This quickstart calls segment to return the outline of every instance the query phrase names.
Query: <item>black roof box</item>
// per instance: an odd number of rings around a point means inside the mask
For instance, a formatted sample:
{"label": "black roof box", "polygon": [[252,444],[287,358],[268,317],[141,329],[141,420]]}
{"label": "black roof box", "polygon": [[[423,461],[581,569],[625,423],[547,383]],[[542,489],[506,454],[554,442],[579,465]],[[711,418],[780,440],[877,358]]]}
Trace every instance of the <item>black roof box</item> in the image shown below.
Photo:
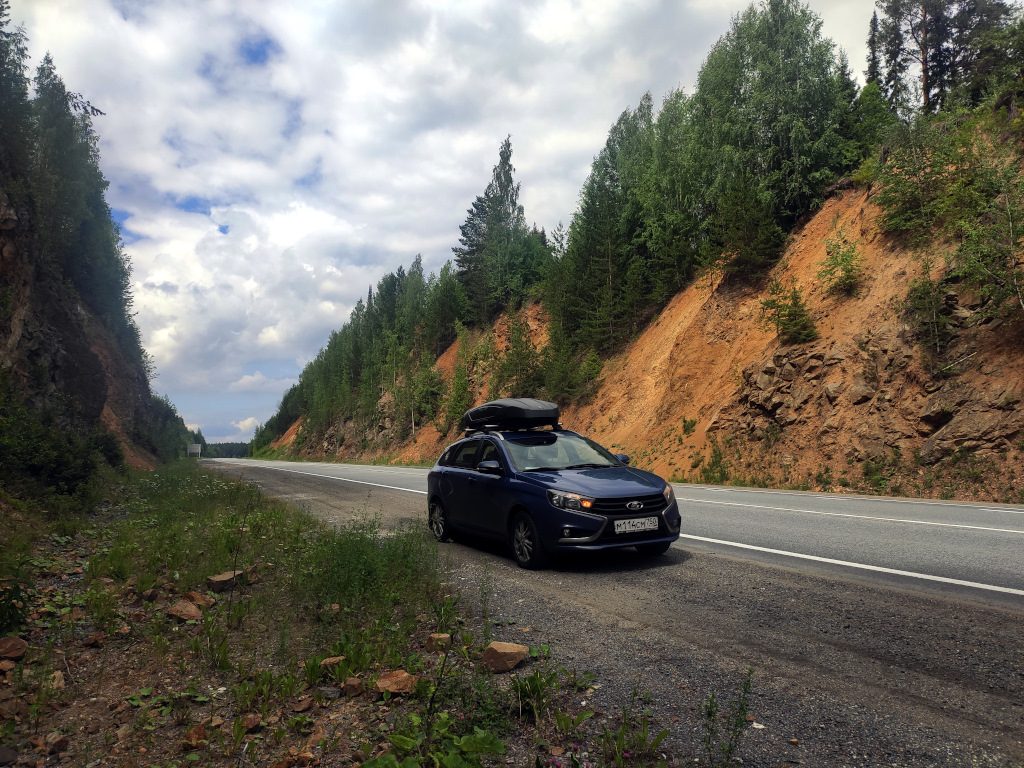
{"label": "black roof box", "polygon": [[470,409],[464,414],[461,424],[464,429],[483,429],[487,427],[502,429],[530,429],[549,425],[557,429],[559,420],[559,408],[555,403],[528,398],[506,398],[489,402]]}

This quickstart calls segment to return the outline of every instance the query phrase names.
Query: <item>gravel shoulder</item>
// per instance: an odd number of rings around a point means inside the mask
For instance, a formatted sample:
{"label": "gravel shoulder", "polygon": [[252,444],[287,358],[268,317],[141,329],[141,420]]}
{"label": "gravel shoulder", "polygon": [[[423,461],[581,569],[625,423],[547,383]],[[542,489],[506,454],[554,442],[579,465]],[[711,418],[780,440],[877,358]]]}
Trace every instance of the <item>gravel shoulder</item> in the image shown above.
{"label": "gravel shoulder", "polygon": [[[638,691],[657,724],[672,733],[664,744],[675,764],[690,762],[701,753],[700,705],[712,691],[722,703],[735,697],[747,668],[755,670],[749,711],[761,728],[747,728],[740,754],[746,766],[1024,766],[1024,610],[968,602],[930,592],[903,590],[681,548],[649,561],[630,550],[596,558],[569,558],[542,572],[523,572],[499,545],[454,543],[446,546],[464,605],[490,617],[494,639],[551,645],[553,659],[565,668],[596,673],[599,687],[586,702],[611,717]],[[256,483],[267,493],[290,501],[331,523],[361,517],[377,517],[386,525],[425,521],[424,504],[414,495],[247,467],[217,466],[218,471]]]}

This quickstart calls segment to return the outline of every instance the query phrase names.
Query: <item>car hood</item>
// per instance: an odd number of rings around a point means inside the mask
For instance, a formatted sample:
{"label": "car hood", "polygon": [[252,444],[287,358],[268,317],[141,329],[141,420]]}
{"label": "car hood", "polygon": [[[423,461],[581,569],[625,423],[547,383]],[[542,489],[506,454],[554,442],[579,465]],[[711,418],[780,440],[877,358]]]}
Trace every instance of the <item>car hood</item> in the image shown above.
{"label": "car hood", "polygon": [[607,467],[572,470],[562,470],[555,472],[530,472],[519,475],[528,481],[548,488],[577,493],[581,495],[599,498],[617,498],[650,495],[661,493],[666,482],[652,473],[624,466]]}

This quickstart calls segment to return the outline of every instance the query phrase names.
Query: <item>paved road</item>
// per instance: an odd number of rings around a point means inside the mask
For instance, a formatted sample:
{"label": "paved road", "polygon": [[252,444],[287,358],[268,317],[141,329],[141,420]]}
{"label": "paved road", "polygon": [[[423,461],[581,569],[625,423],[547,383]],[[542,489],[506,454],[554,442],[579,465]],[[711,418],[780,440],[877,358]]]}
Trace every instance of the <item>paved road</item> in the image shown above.
{"label": "paved road", "polygon": [[[1019,606],[1024,604],[1024,508],[1012,506],[730,488],[681,484],[674,486],[683,516],[682,538],[675,546],[686,550],[717,552],[741,559],[780,564],[805,571],[840,573],[844,577],[942,592],[984,601]],[[425,508],[427,469],[417,468],[221,459],[216,462],[246,465],[301,475],[333,478],[358,486],[410,492],[410,507]]]}

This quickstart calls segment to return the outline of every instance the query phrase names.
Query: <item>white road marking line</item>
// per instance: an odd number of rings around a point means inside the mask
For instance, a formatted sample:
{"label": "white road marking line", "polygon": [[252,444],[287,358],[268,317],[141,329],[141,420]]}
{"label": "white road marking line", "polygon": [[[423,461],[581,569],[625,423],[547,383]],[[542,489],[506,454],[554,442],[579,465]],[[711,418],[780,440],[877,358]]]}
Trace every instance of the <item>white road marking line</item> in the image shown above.
{"label": "white road marking line", "polygon": [[427,491],[412,489],[357,480],[325,474],[287,469],[265,465],[261,465],[261,468],[285,472],[316,477],[322,479],[331,479],[389,489],[427,495]]}
{"label": "white road marking line", "polygon": [[938,500],[916,499],[888,497],[835,494],[825,494],[795,493],[791,491],[756,488],[734,487],[718,487],[687,483],[672,483],[674,489],[687,488],[701,488],[708,491],[720,492],[731,491],[738,493],[797,496],[808,498],[816,498],[843,501],[869,501],[873,503],[890,504],[924,505],[944,507],[957,507],[974,510],[1013,514],[1024,514],[1024,509],[1006,506],[996,507],[979,507],[978,505]]}
{"label": "white road marking line", "polygon": [[783,556],[796,558],[895,575],[956,585],[1023,596],[1024,590],[985,584],[963,580],[858,563],[761,547],[735,542],[718,540],[704,537],[682,534],[681,538],[689,539]]}
{"label": "white road marking line", "polygon": [[1005,532],[1015,534],[1024,534],[1024,530],[1007,529],[959,524],[882,517],[844,513],[833,513],[820,511],[768,506],[764,505],[739,503],[740,502],[716,501],[703,499],[681,498],[677,496],[677,502],[682,501],[707,504],[713,504],[791,512],[795,513],[838,517],[862,519],[911,524],[978,530],[994,532]]}

